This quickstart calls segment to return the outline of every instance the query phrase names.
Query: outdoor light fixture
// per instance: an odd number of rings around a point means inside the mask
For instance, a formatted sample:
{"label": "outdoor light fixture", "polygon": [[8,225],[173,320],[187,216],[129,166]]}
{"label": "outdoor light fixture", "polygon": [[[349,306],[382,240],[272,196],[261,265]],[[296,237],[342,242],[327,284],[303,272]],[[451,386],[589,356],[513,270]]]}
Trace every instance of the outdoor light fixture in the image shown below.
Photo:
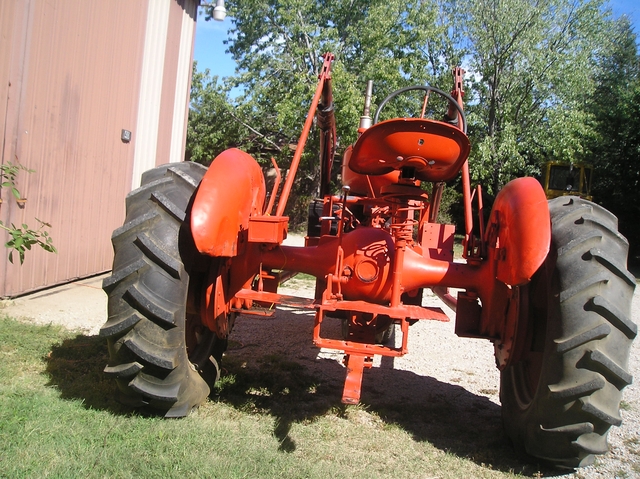
{"label": "outdoor light fixture", "polygon": [[226,9],[224,5],[224,0],[217,0],[213,12],[213,19],[217,21],[222,21],[225,19],[226,15]]}

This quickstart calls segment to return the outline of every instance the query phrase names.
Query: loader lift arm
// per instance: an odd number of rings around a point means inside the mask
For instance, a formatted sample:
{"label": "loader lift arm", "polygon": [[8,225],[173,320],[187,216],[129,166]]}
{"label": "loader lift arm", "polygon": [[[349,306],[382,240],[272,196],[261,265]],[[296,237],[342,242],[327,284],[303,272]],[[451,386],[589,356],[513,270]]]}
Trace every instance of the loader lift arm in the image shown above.
{"label": "loader lift arm", "polygon": [[321,149],[321,157],[329,166],[323,168],[323,181],[327,189],[330,178],[330,168],[335,146],[335,126],[331,88],[331,64],[335,57],[330,53],[326,53],[324,59],[319,76],[319,81],[299,140],[281,193],[276,212],[276,216],[282,216],[286,207],[288,199],[297,171],[304,148],[321,98],[323,101],[322,105],[324,109],[322,116],[321,127],[323,131],[321,137],[323,141]]}

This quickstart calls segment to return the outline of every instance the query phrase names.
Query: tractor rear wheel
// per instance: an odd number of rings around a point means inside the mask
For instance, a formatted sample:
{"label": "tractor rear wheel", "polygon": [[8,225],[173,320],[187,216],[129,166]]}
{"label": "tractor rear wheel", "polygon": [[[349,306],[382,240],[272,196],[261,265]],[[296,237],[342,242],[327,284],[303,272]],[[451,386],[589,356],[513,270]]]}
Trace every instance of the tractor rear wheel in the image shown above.
{"label": "tractor rear wheel", "polygon": [[227,344],[201,324],[199,298],[213,260],[198,253],[193,242],[189,227],[191,200],[206,170],[203,166],[190,162],[165,165],[148,171],[142,177],[142,186],[128,194],[126,201],[126,219],[124,225],[113,232],[112,239],[115,254],[112,275],[104,280],[103,287],[108,296],[108,319],[99,334],[107,338],[110,360],[104,372],[115,377],[120,391],[120,401],[134,406],[147,407],[161,412],[167,417],[183,417],[206,399],[219,374],[217,365]]}
{"label": "tractor rear wheel", "polygon": [[631,304],[636,280],[627,270],[628,241],[618,233],[616,217],[599,206],[577,197],[560,197],[549,201],[552,226],[552,245],[548,259],[525,288],[521,288],[520,318],[522,345],[514,362],[502,371],[500,395],[504,428],[516,447],[531,456],[560,467],[574,468],[591,464],[595,455],[608,452],[607,435],[610,427],[621,423],[619,408],[623,388],[632,382],[632,378],[627,369],[631,343],[637,333],[637,326],[630,320]]}

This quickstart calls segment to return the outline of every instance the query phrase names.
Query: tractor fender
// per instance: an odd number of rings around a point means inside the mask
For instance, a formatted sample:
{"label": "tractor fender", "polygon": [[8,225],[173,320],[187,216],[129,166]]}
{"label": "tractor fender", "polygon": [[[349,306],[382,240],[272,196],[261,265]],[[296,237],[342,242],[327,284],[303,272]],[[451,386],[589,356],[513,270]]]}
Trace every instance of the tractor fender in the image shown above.
{"label": "tractor fender", "polygon": [[544,190],[536,179],[528,177],[512,180],[496,196],[486,232],[489,246],[493,248],[496,254],[496,278],[506,284],[514,286],[526,284],[543,263],[549,253],[551,240],[551,226],[549,209]]}
{"label": "tractor fender", "polygon": [[249,223],[249,217],[263,212],[266,191],[263,173],[257,161],[248,154],[238,149],[232,148],[224,151],[214,159],[202,180],[194,199],[191,216],[191,231],[196,246],[199,252],[211,256],[219,256],[232,257],[242,253],[243,246],[247,244],[247,234]]}

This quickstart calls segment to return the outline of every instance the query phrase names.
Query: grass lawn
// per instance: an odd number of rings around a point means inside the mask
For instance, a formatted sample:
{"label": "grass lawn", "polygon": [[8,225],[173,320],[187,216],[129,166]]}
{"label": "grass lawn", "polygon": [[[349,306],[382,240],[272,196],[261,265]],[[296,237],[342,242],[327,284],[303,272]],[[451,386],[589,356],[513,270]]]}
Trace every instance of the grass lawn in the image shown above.
{"label": "grass lawn", "polygon": [[[138,413],[121,406],[114,400],[115,384],[101,373],[108,359],[104,339],[73,334],[60,328],[28,325],[8,318],[0,318],[0,478],[187,478],[191,477],[234,478],[474,478],[540,477],[537,469],[517,459],[502,437],[485,437],[486,446],[476,451],[465,449],[458,431],[441,428],[443,437],[431,441],[404,426],[412,421],[426,421],[452,412],[445,407],[415,411],[399,405],[394,411],[369,410],[366,406],[344,406],[339,403],[339,394],[325,389],[321,379],[312,376],[293,360],[279,356],[263,357],[258,368],[250,369],[232,361],[211,400],[186,419],[167,420]],[[461,444],[449,451],[445,444]]]}

